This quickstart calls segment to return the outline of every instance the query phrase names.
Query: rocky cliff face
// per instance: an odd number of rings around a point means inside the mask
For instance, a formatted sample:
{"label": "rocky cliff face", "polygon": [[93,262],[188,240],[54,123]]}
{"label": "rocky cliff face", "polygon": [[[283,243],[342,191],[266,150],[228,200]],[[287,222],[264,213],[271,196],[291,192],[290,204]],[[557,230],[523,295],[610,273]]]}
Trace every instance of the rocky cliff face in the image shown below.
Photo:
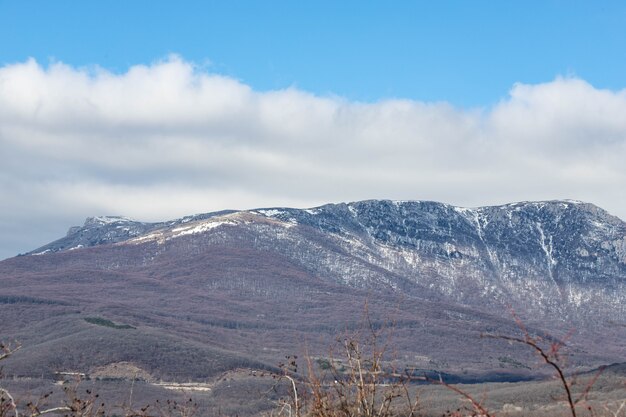
{"label": "rocky cliff face", "polygon": [[[492,305],[509,305],[519,312],[569,320],[608,319],[622,320],[626,319],[626,223],[591,204],[573,201],[524,202],[491,207],[463,208],[434,202],[373,200],[344,204],[331,204],[311,209],[274,208],[204,214],[162,223],[144,223],[116,217],[89,218],[82,227],[72,228],[66,237],[36,250],[32,254],[67,251],[112,244],[119,247],[140,246],[143,256],[124,261],[138,266],[158,262],[161,257],[175,254],[180,257],[201,254],[216,247],[253,249],[286,257],[320,279],[358,288],[374,288],[423,298],[444,300],[489,310]],[[111,260],[111,269],[122,267],[119,260]]]}

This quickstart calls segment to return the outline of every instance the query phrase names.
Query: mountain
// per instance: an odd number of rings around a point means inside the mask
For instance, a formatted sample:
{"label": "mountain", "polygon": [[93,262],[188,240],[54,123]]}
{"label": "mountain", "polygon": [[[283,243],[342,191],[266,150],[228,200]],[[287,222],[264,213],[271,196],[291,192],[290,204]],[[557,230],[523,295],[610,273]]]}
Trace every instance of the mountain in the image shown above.
{"label": "mountain", "polygon": [[594,205],[573,201],[560,201],[521,203],[471,209],[432,202],[410,201],[364,201],[347,204],[331,204],[307,210],[283,208],[231,211],[191,216],[164,223],[142,223],[119,217],[88,218],[83,226],[71,228],[66,237],[36,250],[30,254],[67,251],[106,244],[131,245],[141,244],[158,251],[191,246],[195,252],[214,246],[231,246],[237,243],[254,249],[279,252],[317,275],[338,283],[358,287],[380,286],[410,292],[428,292],[469,305],[484,299],[493,299],[528,309],[574,318],[597,313],[622,319],[626,311],[626,224]]}
{"label": "mountain", "polygon": [[435,202],[371,200],[344,204],[330,204],[310,209],[274,208],[208,213],[160,223],[140,222],[121,217],[93,217],[82,226],[70,228],[67,236],[24,255],[0,262],[0,307],[5,335],[24,344],[22,358],[6,365],[7,371],[17,374],[43,374],[71,368],[83,372],[113,363],[130,362],[155,377],[176,380],[206,378],[237,367],[272,369],[287,354],[304,351],[323,357],[338,335],[362,331],[364,324],[375,329],[388,328],[393,335],[393,349],[406,367],[447,373],[461,380],[523,378],[535,376],[536,360],[521,346],[510,346],[493,339],[480,338],[481,334],[520,334],[511,310],[522,319],[531,333],[558,336],[568,335],[571,367],[586,367],[624,361],[626,333],[626,223],[594,205],[575,201],[524,202],[491,207],[463,208]]}

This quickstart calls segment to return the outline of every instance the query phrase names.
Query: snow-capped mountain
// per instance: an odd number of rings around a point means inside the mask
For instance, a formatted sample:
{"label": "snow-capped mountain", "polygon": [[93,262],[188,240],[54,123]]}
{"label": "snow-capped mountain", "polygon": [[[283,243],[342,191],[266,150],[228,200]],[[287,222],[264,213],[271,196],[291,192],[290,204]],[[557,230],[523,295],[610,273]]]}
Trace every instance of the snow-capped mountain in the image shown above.
{"label": "snow-capped mountain", "polygon": [[316,276],[341,284],[362,288],[381,288],[454,301],[468,305],[484,305],[492,302],[512,306],[518,310],[540,312],[570,319],[588,316],[626,317],[626,223],[593,205],[576,201],[523,202],[491,207],[465,208],[427,201],[382,201],[373,200],[342,204],[330,204],[311,209],[278,208],[220,212],[193,216],[162,223],[143,223],[120,217],[90,217],[82,227],[72,227],[66,237],[36,250],[32,254],[67,251],[107,244],[120,246],[137,245],[144,247],[142,263],[157,262],[159,254],[174,252],[202,253],[213,247],[246,247],[286,256]]}
{"label": "snow-capped mountain", "polygon": [[[568,341],[568,362],[575,367],[587,367],[626,360],[626,223],[593,205],[574,201],[524,202],[491,207],[464,208],[433,202],[372,200],[307,209],[273,208],[209,213],[158,223],[145,223],[122,217],[92,217],[60,239],[27,254],[0,262],[0,311],[5,335],[30,347],[10,371],[21,375],[42,374],[64,366],[83,370],[129,360],[156,376],[173,379],[204,378],[238,366],[269,367],[288,354],[303,350],[323,356],[337,335],[360,327],[366,304],[370,320],[378,328],[393,322],[394,349],[408,367],[453,373],[463,380],[528,377],[536,359],[522,346],[510,346],[480,335],[485,334],[520,334],[512,309],[534,334],[564,335],[575,329]],[[67,352],[60,360],[55,351]],[[92,323],[101,323],[109,323],[109,329]]]}

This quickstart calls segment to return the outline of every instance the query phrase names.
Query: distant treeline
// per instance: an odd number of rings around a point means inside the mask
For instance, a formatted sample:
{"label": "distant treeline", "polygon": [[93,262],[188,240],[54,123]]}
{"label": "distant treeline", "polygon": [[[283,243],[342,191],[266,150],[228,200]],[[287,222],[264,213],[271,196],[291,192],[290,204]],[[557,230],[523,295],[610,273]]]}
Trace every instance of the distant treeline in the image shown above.
{"label": "distant treeline", "polygon": [[58,300],[44,299],[25,296],[21,296],[13,295],[10,296],[0,295],[0,304],[16,304],[25,303],[29,304],[52,305],[56,305],[67,306],[71,305],[70,303],[63,301]]}
{"label": "distant treeline", "polygon": [[127,324],[117,324],[107,319],[99,317],[88,317],[83,320],[91,324],[118,329],[136,329],[135,327]]}

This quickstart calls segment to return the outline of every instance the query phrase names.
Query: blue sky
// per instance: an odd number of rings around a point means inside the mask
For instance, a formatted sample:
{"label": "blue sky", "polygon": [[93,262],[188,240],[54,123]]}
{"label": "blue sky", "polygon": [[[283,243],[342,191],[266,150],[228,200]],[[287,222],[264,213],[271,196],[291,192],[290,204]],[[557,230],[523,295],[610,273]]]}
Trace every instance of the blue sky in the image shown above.
{"label": "blue sky", "polygon": [[377,198],[439,201],[462,206],[479,206],[529,200],[573,199],[591,202],[626,220],[626,3],[606,1],[392,1],[125,1],[0,0],[0,259],[36,248],[57,238],[90,215],[123,215],[150,222],[217,210],[283,206],[310,207],[326,203]]}
{"label": "blue sky", "polygon": [[16,1],[0,0],[0,64],[15,63],[34,56],[42,65],[56,60],[76,66],[98,65],[116,72],[123,72],[133,65],[150,63],[174,53],[199,65],[210,63],[207,70],[236,78],[258,90],[271,90],[292,86],[321,95],[334,94],[353,100],[374,101],[395,96],[424,101],[447,101],[459,107],[488,106],[503,98],[515,82],[536,83],[550,81],[558,75],[575,75],[600,88],[620,89],[624,87],[626,31],[626,3],[617,1],[427,1],[183,1],[126,0],[88,1]]}

